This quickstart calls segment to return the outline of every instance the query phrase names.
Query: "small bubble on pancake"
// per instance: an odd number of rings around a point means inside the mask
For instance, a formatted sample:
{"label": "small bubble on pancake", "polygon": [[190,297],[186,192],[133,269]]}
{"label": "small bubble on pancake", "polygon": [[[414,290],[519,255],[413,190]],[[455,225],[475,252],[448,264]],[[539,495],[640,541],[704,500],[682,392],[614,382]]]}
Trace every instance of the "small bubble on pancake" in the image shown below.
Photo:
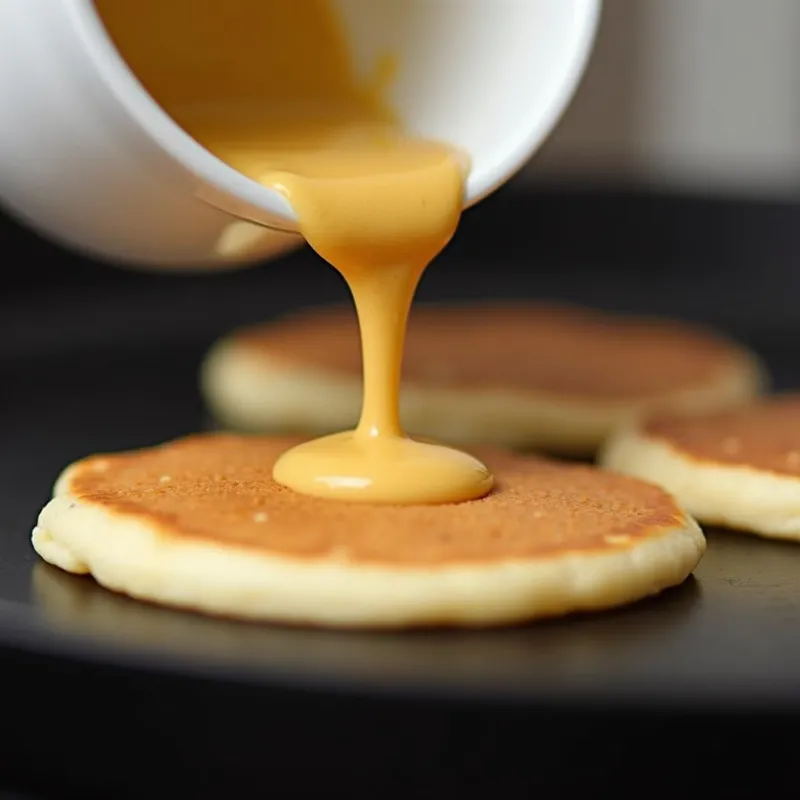
{"label": "small bubble on pancake", "polygon": [[735,455],[741,451],[742,447],[742,441],[737,437],[733,436],[729,436],[722,440],[722,450],[727,455]]}

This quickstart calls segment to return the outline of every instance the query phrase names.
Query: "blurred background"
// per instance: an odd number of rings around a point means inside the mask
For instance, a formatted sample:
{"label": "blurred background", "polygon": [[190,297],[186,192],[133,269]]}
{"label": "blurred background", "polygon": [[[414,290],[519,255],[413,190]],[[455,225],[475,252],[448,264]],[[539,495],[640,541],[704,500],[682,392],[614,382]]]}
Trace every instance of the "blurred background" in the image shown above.
{"label": "blurred background", "polygon": [[[518,178],[468,213],[454,242],[426,274],[418,296],[422,300],[498,297],[558,299],[621,312],[653,313],[702,322],[738,337],[765,357],[779,388],[800,385],[796,344],[800,339],[800,89],[800,2],[796,0],[605,0],[598,41],[584,81],[556,133]],[[51,483],[65,463],[91,452],[136,447],[195,431],[207,423],[197,385],[197,368],[210,343],[228,330],[309,304],[348,301],[345,286],[336,273],[307,251],[238,272],[179,275],[140,272],[99,264],[44,240],[0,213],[0,410],[8,411],[2,445],[13,456],[0,463],[0,482],[8,497],[2,523],[10,531],[29,531],[33,512],[47,500]],[[30,774],[40,774],[49,764],[81,768],[80,759],[42,758],[41,722],[33,719]],[[13,572],[5,549],[0,567],[5,592],[24,598],[30,592],[28,572]],[[591,662],[596,646],[590,641],[579,649]],[[176,708],[171,684],[166,710]],[[463,746],[460,728],[453,754]],[[59,693],[66,674],[59,665]],[[160,737],[167,754],[173,744]]]}
{"label": "blurred background", "polygon": [[800,175],[800,93],[796,90],[800,71],[800,4],[791,0],[606,0],[595,52],[583,85],[558,130],[524,176],[535,184],[539,178],[639,183],[658,189],[773,197],[795,193]]}
{"label": "blurred background", "polygon": [[[793,338],[796,324],[795,306],[800,295],[800,210],[795,207],[800,178],[800,47],[800,2],[789,0],[606,0],[598,42],[582,86],[553,138],[512,183],[468,213],[455,242],[425,278],[419,296],[425,299],[495,296],[552,297],[614,310],[658,313],[698,320],[734,332],[755,346],[778,347]],[[56,247],[0,217],[0,243],[8,266],[0,278],[0,354],[26,355],[103,342],[126,347],[193,343],[197,353],[221,332],[304,304],[347,300],[340,278],[307,252],[237,273],[190,276],[146,274],[98,265]]]}

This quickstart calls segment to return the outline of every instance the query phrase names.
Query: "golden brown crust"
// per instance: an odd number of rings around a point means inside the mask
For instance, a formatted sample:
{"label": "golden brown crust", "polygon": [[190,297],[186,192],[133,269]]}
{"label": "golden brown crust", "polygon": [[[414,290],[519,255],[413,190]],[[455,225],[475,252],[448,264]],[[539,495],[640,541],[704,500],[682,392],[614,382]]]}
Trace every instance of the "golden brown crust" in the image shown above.
{"label": "golden brown crust", "polygon": [[793,477],[800,477],[800,395],[784,395],[766,399],[749,407],[704,415],[689,419],[666,416],[651,419],[643,428],[642,434],[663,441],[689,459],[726,465],[747,467]]}
{"label": "golden brown crust", "polygon": [[[706,384],[743,362],[743,348],[689,324],[651,319],[622,317],[572,307],[547,304],[484,303],[443,307],[413,306],[410,318],[404,364],[404,380],[408,386],[482,388],[545,392],[561,396],[611,401],[646,398]],[[361,373],[360,347],[355,312],[349,308],[322,308],[305,311],[279,321],[245,329],[235,334],[235,341],[247,349],[290,364],[326,370],[355,377]]]}
{"label": "golden brown crust", "polygon": [[522,457],[484,448],[474,452],[496,472],[497,489],[485,499],[450,506],[375,506],[318,499],[294,493],[271,480],[271,469],[278,456],[299,439],[211,434],[193,436],[153,448],[121,454],[92,456],[72,466],[61,489],[80,502],[147,521],[167,539],[197,539],[294,558],[346,558],[349,562],[391,565],[435,565],[555,557],[569,552],[622,550],[686,524],[685,517],[670,496],[654,486],[600,470],[537,458]]}

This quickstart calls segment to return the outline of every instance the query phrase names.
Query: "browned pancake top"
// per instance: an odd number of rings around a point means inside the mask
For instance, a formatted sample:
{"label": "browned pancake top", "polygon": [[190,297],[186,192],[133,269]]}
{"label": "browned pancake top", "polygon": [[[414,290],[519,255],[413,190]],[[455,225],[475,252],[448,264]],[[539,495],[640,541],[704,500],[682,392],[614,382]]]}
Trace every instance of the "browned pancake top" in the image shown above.
{"label": "browned pancake top", "polygon": [[690,419],[663,417],[651,420],[645,427],[645,433],[663,440],[693,459],[731,465],[744,466],[792,476],[800,476],[800,395],[783,395],[761,401],[757,404],[737,410],[716,413]]}
{"label": "browned pancake top", "polygon": [[684,517],[668,494],[643,482],[590,468],[484,449],[475,451],[496,473],[497,489],[481,500],[446,506],[380,506],[319,499],[295,493],[273,482],[270,472],[277,457],[300,439],[212,434],[194,436],[151,449],[85,459],[72,468],[67,489],[74,498],[153,523],[164,536],[193,538],[297,558],[344,557],[352,562],[429,565],[554,556],[569,551],[597,551],[623,549],[666,530],[686,526]]}
{"label": "browned pancake top", "polygon": [[[477,387],[549,392],[563,396],[613,400],[645,398],[712,382],[727,369],[742,363],[743,349],[706,331],[682,323],[615,316],[564,306],[521,304],[483,304],[444,307],[418,306],[411,313],[404,363],[404,379],[407,384],[447,387]],[[236,334],[239,342],[249,349],[283,361],[354,376],[361,375],[361,352],[355,312],[348,308],[308,310],[277,322],[252,327]]]}

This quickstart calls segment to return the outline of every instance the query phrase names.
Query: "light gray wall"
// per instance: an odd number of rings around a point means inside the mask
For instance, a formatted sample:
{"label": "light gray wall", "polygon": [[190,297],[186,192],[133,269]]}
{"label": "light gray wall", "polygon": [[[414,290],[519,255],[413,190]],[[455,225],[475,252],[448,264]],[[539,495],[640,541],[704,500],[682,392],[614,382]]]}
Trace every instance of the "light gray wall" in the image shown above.
{"label": "light gray wall", "polygon": [[757,195],[800,191],[800,2],[796,0],[606,0],[597,45],[582,86],[557,131],[525,171],[531,181],[556,175],[640,180],[687,189],[735,191]]}

